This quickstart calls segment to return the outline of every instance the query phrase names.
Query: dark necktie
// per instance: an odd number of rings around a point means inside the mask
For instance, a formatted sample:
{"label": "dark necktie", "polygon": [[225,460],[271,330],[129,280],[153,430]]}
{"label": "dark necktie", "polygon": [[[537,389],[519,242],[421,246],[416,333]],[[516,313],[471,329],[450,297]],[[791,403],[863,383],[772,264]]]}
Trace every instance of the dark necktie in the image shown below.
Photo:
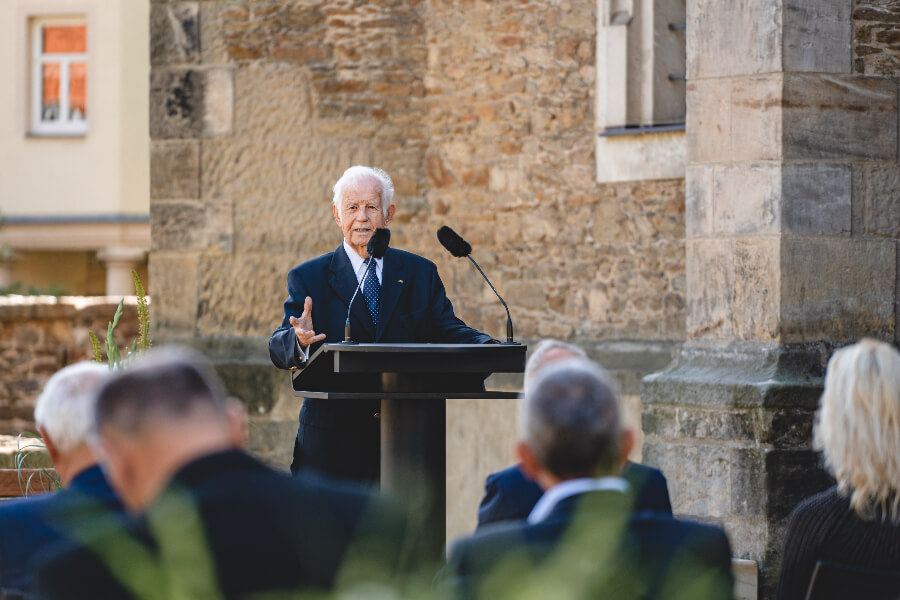
{"label": "dark necktie", "polygon": [[377,278],[376,271],[376,261],[371,258],[366,272],[363,283],[362,291],[369,309],[373,322],[377,325],[379,316],[380,296],[380,290],[381,286]]}

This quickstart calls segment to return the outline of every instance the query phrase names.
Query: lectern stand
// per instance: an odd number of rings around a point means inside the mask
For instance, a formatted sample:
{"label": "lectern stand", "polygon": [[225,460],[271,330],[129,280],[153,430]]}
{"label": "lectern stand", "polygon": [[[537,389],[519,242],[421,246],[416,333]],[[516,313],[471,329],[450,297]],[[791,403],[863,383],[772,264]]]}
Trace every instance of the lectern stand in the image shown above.
{"label": "lectern stand", "polygon": [[293,373],[292,382],[295,396],[324,399],[337,403],[347,400],[381,399],[381,489],[410,502],[416,518],[422,520],[424,543],[428,551],[439,557],[445,545],[446,511],[446,399],[500,399],[518,397],[516,392],[485,391],[484,378],[495,372],[516,373],[524,371],[526,347],[518,344],[353,344],[330,343],[322,345],[311,357],[306,367]]}

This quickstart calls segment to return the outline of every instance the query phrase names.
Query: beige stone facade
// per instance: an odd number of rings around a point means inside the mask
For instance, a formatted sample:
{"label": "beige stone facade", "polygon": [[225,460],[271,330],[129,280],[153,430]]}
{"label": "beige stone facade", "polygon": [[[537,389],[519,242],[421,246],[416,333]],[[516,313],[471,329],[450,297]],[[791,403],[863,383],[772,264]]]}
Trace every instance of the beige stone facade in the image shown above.
{"label": "beige stone facade", "polygon": [[[807,441],[824,360],[833,346],[867,335],[896,340],[898,302],[896,10],[882,2],[761,0],[740,4],[695,0],[687,1],[687,130],[597,140],[606,122],[598,92],[610,79],[598,40],[619,16],[603,21],[607,3],[591,0],[490,2],[435,0],[246,2],[152,2],[151,103],[151,274],[159,336],[200,346],[230,374],[229,389],[251,406],[256,425],[289,440],[297,405],[286,389],[286,376],[268,366],[264,341],[280,320],[287,269],[337,246],[341,237],[330,217],[330,186],[349,164],[379,165],[395,177],[397,210],[392,243],[435,260],[460,317],[497,337],[503,334],[503,311],[470,265],[451,259],[435,241],[434,230],[447,223],[473,243],[475,256],[510,303],[519,338],[527,342],[551,336],[575,341],[616,374],[637,423],[643,375],[661,370],[678,354],[675,373],[644,383],[644,460],[666,467],[676,511],[727,524],[738,556],[761,561],[765,596],[777,570],[777,549],[787,508],[820,482]],[[510,463],[516,405],[470,401],[448,406],[448,533],[470,530],[485,474]],[[516,388],[516,378],[500,379],[496,385]],[[792,478],[796,488],[777,487]]]}
{"label": "beige stone facade", "polygon": [[[670,179],[597,183],[595,110],[597,3],[593,0],[560,3],[414,2],[156,2],[152,3],[151,154],[152,295],[159,338],[189,341],[206,349],[222,364],[254,363],[267,383],[247,385],[232,377],[232,391],[262,411],[250,411],[271,432],[271,409],[294,403],[280,414],[280,435],[289,445],[299,403],[293,399],[255,401],[260,394],[284,394],[287,377],[266,366],[265,339],[280,322],[286,273],[292,266],[337,247],[341,234],[331,219],[330,188],[345,168],[353,164],[378,165],[395,180],[397,208],[391,244],[435,260],[458,314],[473,326],[502,337],[505,313],[472,266],[450,258],[434,237],[438,226],[449,224],[475,245],[474,256],[509,302],[519,338],[528,341],[553,336],[580,342],[619,374],[637,423],[639,376],[667,364],[684,331],[685,299],[683,166]],[[448,409],[449,499],[448,529],[453,535],[471,530],[485,475],[512,462],[516,403],[451,402]],[[516,387],[515,378],[498,384]]]}
{"label": "beige stone facade", "polygon": [[[0,249],[0,289],[16,282],[42,290],[63,289],[69,294],[134,294],[129,272],[136,268],[146,278],[147,252],[149,248],[149,132],[148,123],[149,29],[148,22],[149,0],[110,2],[103,0],[11,0],[0,3],[0,114],[0,213],[6,219],[0,228],[0,244],[16,252],[11,262]],[[36,114],[42,99],[52,104],[51,96],[65,99],[65,82],[75,78],[58,77],[58,90],[51,77],[42,91],[41,65],[65,66],[58,52],[41,64],[37,51],[42,45],[44,27],[73,27],[82,29],[85,52],[77,59],[86,71],[82,93],[86,124],[78,131],[67,130],[64,123],[45,124]]]}

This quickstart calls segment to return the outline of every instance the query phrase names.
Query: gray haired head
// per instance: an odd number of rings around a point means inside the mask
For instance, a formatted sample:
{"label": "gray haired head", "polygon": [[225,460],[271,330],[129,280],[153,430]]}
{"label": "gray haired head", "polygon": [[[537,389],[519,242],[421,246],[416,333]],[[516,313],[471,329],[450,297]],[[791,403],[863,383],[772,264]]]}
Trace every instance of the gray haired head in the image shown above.
{"label": "gray haired head", "polygon": [[202,410],[226,419],[227,405],[221,385],[205,359],[192,351],[170,348],[152,349],[105,383],[98,393],[94,416],[94,433],[101,433],[107,426],[125,434],[135,434],[148,425],[169,422]]}
{"label": "gray haired head", "polygon": [[615,472],[621,460],[621,442],[623,428],[614,384],[605,371],[586,359],[574,358],[556,362],[541,369],[526,392],[520,414],[521,437],[545,468],[559,478],[594,477]]}

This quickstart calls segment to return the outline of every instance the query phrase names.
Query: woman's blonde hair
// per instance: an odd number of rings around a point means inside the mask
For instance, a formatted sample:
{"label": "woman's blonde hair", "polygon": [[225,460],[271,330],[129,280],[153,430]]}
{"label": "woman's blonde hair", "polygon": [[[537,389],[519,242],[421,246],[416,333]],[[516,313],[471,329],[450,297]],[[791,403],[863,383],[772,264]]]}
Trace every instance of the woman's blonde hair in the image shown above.
{"label": "woman's blonde hair", "polygon": [[829,362],[814,434],[814,447],[824,452],[826,463],[837,479],[839,492],[850,496],[851,506],[862,518],[871,519],[879,515],[895,524],[900,523],[900,353],[890,345],[871,339],[864,340],[835,352]]}

